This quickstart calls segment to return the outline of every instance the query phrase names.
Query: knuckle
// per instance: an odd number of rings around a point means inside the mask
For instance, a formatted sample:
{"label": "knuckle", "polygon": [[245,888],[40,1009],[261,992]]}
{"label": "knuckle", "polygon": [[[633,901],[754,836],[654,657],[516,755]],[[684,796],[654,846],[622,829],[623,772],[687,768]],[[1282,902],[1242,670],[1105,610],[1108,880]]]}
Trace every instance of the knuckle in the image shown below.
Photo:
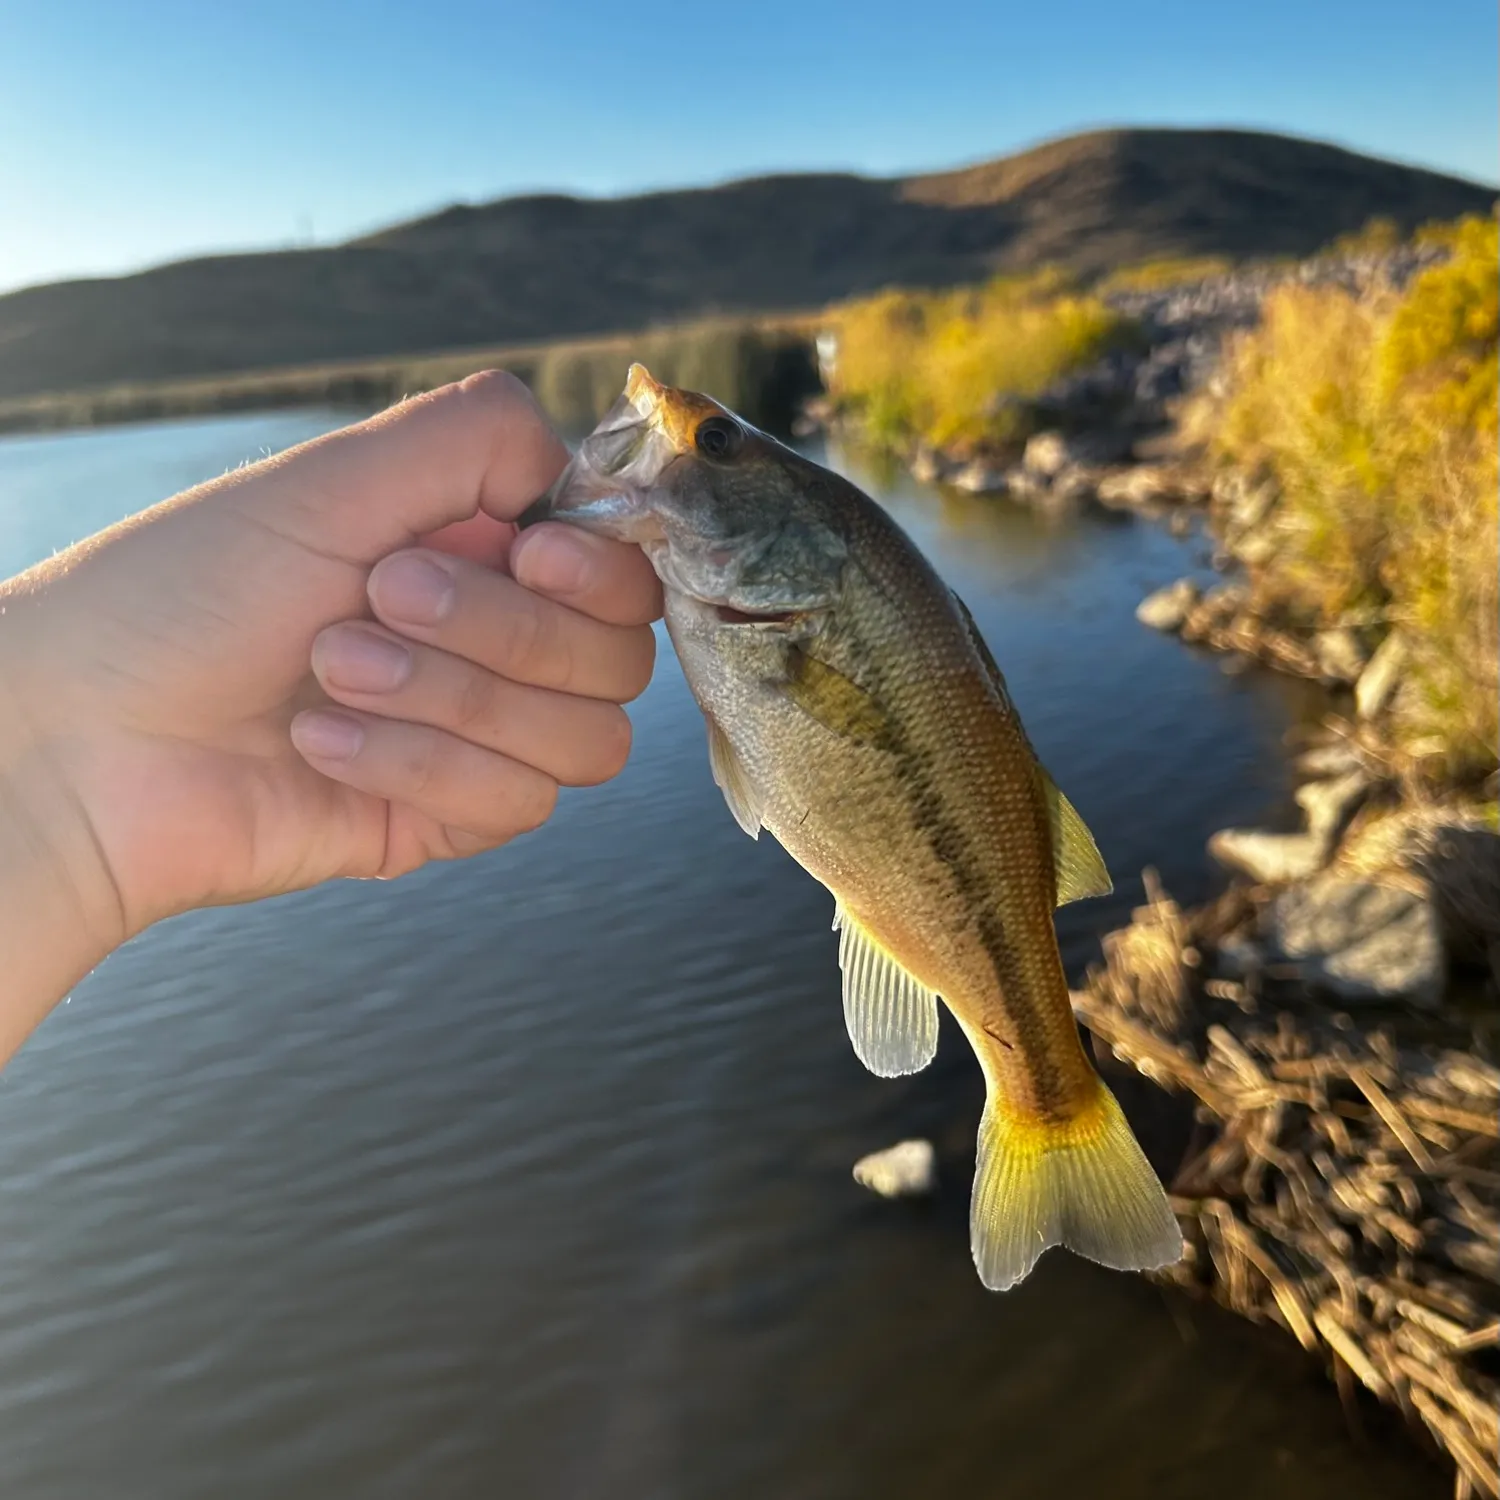
{"label": "knuckle", "polygon": [[511,372],[498,369],[487,369],[468,376],[459,384],[467,395],[481,403],[499,408],[521,408],[531,411],[538,411],[534,396],[524,382]]}
{"label": "knuckle", "polygon": [[563,686],[571,679],[572,655],[566,635],[550,611],[542,607],[542,601],[530,596],[524,596],[510,616],[505,633],[505,674],[539,685]]}
{"label": "knuckle", "polygon": [[541,772],[528,777],[517,791],[510,823],[516,833],[529,833],[537,830],[549,819],[556,806],[558,787],[556,781]]}
{"label": "knuckle", "polygon": [[413,734],[401,757],[400,768],[401,781],[404,794],[413,799],[419,799],[432,792],[439,778],[440,765],[439,742],[437,735],[429,730]]}
{"label": "knuckle", "polygon": [[494,678],[482,669],[476,668],[464,672],[456,689],[451,708],[451,727],[462,733],[492,726],[496,718],[496,686]]}

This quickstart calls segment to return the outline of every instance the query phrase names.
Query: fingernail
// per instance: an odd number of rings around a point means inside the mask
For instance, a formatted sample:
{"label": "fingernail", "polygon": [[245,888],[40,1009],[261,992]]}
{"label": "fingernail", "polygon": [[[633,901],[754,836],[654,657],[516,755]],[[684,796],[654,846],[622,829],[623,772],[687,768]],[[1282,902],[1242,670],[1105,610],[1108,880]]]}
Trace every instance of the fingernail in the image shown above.
{"label": "fingernail", "polygon": [[364,729],[358,721],[346,715],[332,711],[314,710],[298,714],[292,722],[290,733],[294,745],[299,752],[311,759],[339,762],[349,761],[358,753],[364,741]]}
{"label": "fingernail", "polygon": [[580,591],[586,582],[594,558],[586,537],[574,530],[560,525],[533,532],[515,547],[522,555],[517,560],[513,550],[513,564],[518,570],[518,580],[528,586],[544,592],[568,593]]}
{"label": "fingernail", "polygon": [[399,553],[381,562],[372,573],[369,585],[370,599],[382,614],[409,624],[432,625],[441,621],[451,610],[455,595],[454,579],[441,565],[420,553]]}
{"label": "fingernail", "polygon": [[389,692],[401,686],[409,677],[412,663],[411,654],[399,643],[363,628],[344,626],[328,630],[318,637],[313,646],[314,665],[329,685],[357,692]]}

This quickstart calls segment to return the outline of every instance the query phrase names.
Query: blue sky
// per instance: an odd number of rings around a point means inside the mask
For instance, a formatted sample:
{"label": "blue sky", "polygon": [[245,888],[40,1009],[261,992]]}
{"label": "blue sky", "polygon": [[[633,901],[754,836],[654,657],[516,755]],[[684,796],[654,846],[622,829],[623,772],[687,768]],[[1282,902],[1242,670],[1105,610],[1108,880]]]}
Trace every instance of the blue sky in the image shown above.
{"label": "blue sky", "polygon": [[1252,5],[1078,0],[829,4],[770,0],[736,6],[435,0],[334,5],[315,0],[0,0],[0,289],[77,274],[112,273],[204,251],[330,241],[443,205],[541,187],[600,194],[709,181],[765,170],[830,167],[889,173],[976,160],[1101,123],[1226,124],[1290,131],[1491,181],[1497,178],[1497,12],[1492,0],[1261,0]]}

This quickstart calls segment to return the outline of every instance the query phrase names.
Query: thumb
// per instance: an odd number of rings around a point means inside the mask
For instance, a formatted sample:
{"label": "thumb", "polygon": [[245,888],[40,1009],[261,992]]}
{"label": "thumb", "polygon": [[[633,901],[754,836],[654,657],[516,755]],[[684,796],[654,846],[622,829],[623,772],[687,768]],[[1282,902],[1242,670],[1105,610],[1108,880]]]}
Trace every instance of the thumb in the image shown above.
{"label": "thumb", "polygon": [[568,453],[524,384],[509,372],[489,371],[403,402],[374,417],[299,446],[244,473],[245,484],[234,486],[236,503],[253,504],[260,518],[314,549],[368,564],[432,531],[484,514],[497,520],[511,520],[544,491],[564,466]]}

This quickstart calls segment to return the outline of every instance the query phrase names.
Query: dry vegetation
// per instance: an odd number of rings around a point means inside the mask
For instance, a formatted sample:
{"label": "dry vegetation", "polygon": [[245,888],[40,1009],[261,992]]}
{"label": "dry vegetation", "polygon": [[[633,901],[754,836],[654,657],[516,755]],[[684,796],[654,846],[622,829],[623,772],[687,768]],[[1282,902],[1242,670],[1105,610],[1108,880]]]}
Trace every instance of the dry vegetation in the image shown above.
{"label": "dry vegetation", "polygon": [[789,319],[721,319],[653,330],[638,336],[470,350],[434,356],[306,366],[226,375],[208,379],[111,386],[95,390],[0,400],[0,431],[31,431],[308,405],[346,406],[357,412],[373,410],[488,368],[508,369],[533,386],[550,415],[566,431],[586,431],[620,392],[631,359],[642,359],[662,379],[711,390],[755,421],[779,430],[788,424],[797,401],[816,387],[806,321]]}
{"label": "dry vegetation", "polygon": [[1147,874],[1151,904],[1137,912],[1132,926],[1106,940],[1107,964],[1074,999],[1079,1018],[1119,1056],[1167,1088],[1187,1092],[1199,1101],[1200,1141],[1171,1186],[1189,1252],[1163,1279],[1206,1293],[1255,1321],[1279,1324],[1332,1369],[1356,1425],[1355,1386],[1396,1407],[1454,1462],[1457,1496],[1496,1495],[1497,1404],[1496,1355],[1500,1347],[1500,1119],[1500,1072],[1472,1052],[1441,1043],[1399,1044],[1390,1032],[1362,1030],[1307,1003],[1295,986],[1210,979],[1214,946],[1245,913],[1240,891],[1200,913],[1185,916]]}
{"label": "dry vegetation", "polygon": [[1123,267],[1104,276],[1093,288],[1102,295],[1158,290],[1191,283],[1227,274],[1233,270],[1235,262],[1224,256],[1196,256],[1163,258]]}
{"label": "dry vegetation", "polygon": [[998,278],[981,287],[949,292],[890,292],[835,308],[829,319],[839,335],[834,396],[874,445],[900,449],[918,441],[955,450],[1000,449],[1026,435],[1026,399],[1038,396],[1062,374],[1096,359],[1111,346],[1132,336],[1131,325],[1098,297],[1075,288],[1061,271],[1050,269],[1032,275]]}
{"label": "dry vegetation", "polygon": [[1409,643],[1410,683],[1397,704],[1396,728],[1402,742],[1444,779],[1473,777],[1494,769],[1497,735],[1497,237],[1494,219],[1471,218],[1427,233],[1450,247],[1449,260],[1420,274],[1401,295],[1388,291],[1359,298],[1335,288],[1286,286],[1268,296],[1262,324],[1230,346],[1221,391],[1190,412],[1187,426],[1224,462],[1273,477],[1280,492],[1274,554],[1251,570],[1261,603],[1307,629],[1347,624],[1378,633],[1398,628]]}

